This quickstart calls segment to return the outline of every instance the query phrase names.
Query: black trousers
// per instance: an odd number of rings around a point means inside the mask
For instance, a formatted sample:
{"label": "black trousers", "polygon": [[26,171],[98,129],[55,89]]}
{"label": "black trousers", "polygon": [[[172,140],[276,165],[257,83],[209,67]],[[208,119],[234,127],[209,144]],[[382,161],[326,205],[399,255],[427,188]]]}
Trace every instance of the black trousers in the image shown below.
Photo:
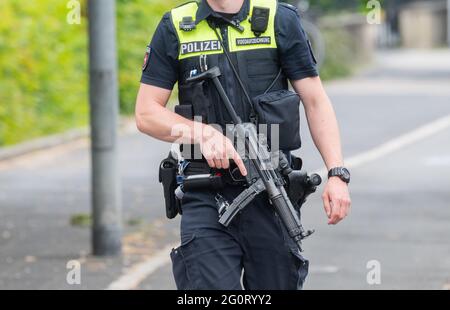
{"label": "black trousers", "polygon": [[[215,200],[215,193],[209,191],[185,193],[182,203],[181,236],[181,245],[171,252],[173,271],[177,288],[181,290],[196,289],[225,290],[294,290],[301,289],[308,272],[308,261],[303,258],[295,245],[288,236],[278,216],[268,202],[266,194],[262,194],[239,214],[227,228],[218,223],[218,213]],[[230,201],[243,189],[234,187],[228,187],[221,194]]]}

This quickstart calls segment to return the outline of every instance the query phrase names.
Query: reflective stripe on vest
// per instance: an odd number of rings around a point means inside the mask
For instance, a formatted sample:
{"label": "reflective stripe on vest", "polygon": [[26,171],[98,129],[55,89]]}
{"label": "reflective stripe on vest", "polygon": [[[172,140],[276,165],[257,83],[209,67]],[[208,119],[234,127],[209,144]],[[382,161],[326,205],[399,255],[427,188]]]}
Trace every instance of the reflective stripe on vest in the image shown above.
{"label": "reflective stripe on vest", "polygon": [[[250,14],[240,24],[245,30],[241,33],[233,27],[228,27],[228,41],[230,52],[235,52],[267,48],[277,48],[275,36],[275,16],[277,8],[277,0],[250,0]],[[179,44],[179,60],[202,55],[219,54],[223,53],[220,43],[216,36],[215,32],[211,29],[206,20],[203,20],[196,25],[196,29],[189,31],[184,31],[179,28],[180,23],[184,17],[191,16],[194,21],[199,4],[195,2],[190,2],[171,10],[171,17],[178,36]],[[254,6],[269,8],[270,12],[267,30],[258,37],[251,31],[250,17]]]}

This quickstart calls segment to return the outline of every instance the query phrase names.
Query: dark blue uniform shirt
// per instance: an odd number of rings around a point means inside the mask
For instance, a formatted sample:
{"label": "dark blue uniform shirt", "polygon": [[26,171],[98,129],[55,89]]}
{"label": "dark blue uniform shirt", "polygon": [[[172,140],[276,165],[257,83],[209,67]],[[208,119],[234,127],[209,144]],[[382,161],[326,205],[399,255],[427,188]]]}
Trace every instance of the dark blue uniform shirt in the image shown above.
{"label": "dark blue uniform shirt", "polygon": [[[292,80],[297,80],[318,75],[317,66],[306,35],[301,25],[300,17],[296,8],[287,4],[279,3],[275,19],[275,32],[280,62],[286,77]],[[142,73],[141,82],[147,84],[171,90],[178,79],[178,42],[176,32],[170,18],[170,13],[166,13],[160,22],[151,40],[149,57]],[[196,18],[196,21],[212,17],[221,17],[221,15],[213,11],[205,0],[200,3]],[[237,20],[241,20],[247,16],[249,12],[249,1],[245,0],[242,8],[236,15]]]}

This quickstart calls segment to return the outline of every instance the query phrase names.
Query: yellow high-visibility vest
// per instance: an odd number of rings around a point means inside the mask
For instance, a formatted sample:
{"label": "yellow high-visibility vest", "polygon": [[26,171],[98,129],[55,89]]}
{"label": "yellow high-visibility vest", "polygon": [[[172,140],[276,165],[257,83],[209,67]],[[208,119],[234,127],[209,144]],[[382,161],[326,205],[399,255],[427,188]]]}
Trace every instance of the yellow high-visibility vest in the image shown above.
{"label": "yellow high-visibility vest", "polygon": [[[277,47],[275,36],[275,16],[277,8],[277,0],[250,0],[250,7],[249,16],[239,24],[245,29],[242,33],[233,27],[229,27],[227,42],[229,43],[229,52],[236,52],[266,48],[271,48],[276,49]],[[171,10],[171,18],[178,37],[179,45],[179,60],[192,57],[203,55],[221,54],[223,51],[219,41],[214,31],[208,24],[206,20],[201,20],[193,31],[183,31],[179,26],[184,17],[191,17],[195,21],[196,14],[198,7],[198,2],[192,1]],[[270,9],[267,30],[258,37],[251,31],[251,15],[254,6],[267,8]]]}

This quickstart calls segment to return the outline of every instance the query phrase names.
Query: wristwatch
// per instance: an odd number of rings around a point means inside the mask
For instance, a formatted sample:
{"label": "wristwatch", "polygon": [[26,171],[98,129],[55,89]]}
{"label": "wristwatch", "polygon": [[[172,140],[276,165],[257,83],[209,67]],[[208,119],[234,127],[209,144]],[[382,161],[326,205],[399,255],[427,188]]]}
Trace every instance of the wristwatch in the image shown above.
{"label": "wristwatch", "polygon": [[348,169],[344,167],[336,167],[331,169],[330,169],[328,173],[328,178],[336,176],[337,177],[338,177],[344,182],[348,184],[350,181],[350,173]]}

